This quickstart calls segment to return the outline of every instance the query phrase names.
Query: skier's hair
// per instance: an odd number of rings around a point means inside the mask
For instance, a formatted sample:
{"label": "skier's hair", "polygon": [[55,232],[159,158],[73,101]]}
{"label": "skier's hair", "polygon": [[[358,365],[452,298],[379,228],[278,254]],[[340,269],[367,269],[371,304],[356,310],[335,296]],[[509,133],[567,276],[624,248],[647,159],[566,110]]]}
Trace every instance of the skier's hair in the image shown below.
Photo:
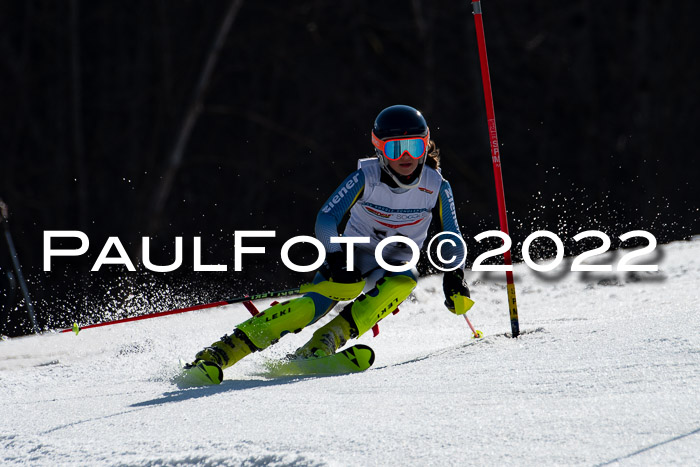
{"label": "skier's hair", "polygon": [[427,151],[428,152],[425,163],[430,167],[436,170],[440,167],[440,149],[437,147],[435,142],[431,139],[428,146]]}

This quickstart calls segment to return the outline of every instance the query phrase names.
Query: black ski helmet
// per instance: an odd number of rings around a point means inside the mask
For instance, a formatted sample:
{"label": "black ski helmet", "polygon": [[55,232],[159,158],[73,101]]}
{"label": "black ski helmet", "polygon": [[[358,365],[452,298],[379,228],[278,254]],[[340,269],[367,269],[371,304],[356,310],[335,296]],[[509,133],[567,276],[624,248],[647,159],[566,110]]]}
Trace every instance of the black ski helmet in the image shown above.
{"label": "black ski helmet", "polygon": [[425,137],[429,135],[429,129],[426,121],[421,112],[412,107],[404,105],[396,105],[385,108],[378,114],[375,120],[372,132],[372,137],[378,159],[382,168],[394,181],[400,188],[415,188],[420,181],[427,154],[427,147],[419,161],[418,166],[413,174],[404,177],[398,174],[391,169],[384,153],[378,149],[375,140],[385,141],[390,139],[414,136]]}

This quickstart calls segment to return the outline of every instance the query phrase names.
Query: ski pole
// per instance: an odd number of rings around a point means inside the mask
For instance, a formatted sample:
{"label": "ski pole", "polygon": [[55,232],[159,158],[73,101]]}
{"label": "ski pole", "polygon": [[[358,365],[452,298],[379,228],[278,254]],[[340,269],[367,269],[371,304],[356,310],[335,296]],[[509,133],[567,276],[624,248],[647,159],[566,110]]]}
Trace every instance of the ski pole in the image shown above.
{"label": "ski pole", "polygon": [[465,319],[473,334],[473,338],[479,338],[483,337],[483,333],[480,331],[475,329],[466,314],[463,315]]}
{"label": "ski pole", "polygon": [[[500,154],[496,125],[495,115],[486,47],[481,5],[481,0],[472,0],[472,5],[477,37],[484,97],[485,101],[488,127],[499,213],[500,227],[502,232],[508,235],[508,228],[507,215],[503,185]],[[504,262],[506,266],[512,266],[506,272],[508,301],[510,314],[512,337],[516,338],[519,334],[519,326],[518,313],[510,250],[504,252]]]}
{"label": "ski pole", "polygon": [[9,229],[8,212],[7,205],[0,199],[0,221],[3,225],[4,234],[7,242],[14,269],[22,292],[24,297],[28,314],[31,321],[34,333],[39,333],[40,331],[37,321],[33,305],[26,282],[21,271],[17,253]]}
{"label": "ski pole", "polygon": [[241,296],[225,300],[185,308],[166,311],[131,317],[88,325],[81,327],[76,323],[70,328],[58,331],[62,333],[73,331],[77,334],[81,329],[85,329],[110,325],[126,322],[135,321],[169,315],[210,308],[266,298],[271,298],[315,292],[338,301],[346,301],[355,298],[363,289],[366,282],[362,281],[355,283],[335,283],[328,281],[322,281],[318,283],[307,283],[295,288]]}
{"label": "ski pole", "polygon": [[82,327],[75,325],[71,328],[60,330],[59,332],[63,333],[72,331],[77,333],[80,330],[117,324],[121,323],[141,320],[182,313],[238,303],[266,298],[272,298],[299,294],[301,287],[287,289],[267,292],[250,295],[244,295],[224,300],[177,309],[120,319],[87,325]]}
{"label": "ski pole", "polygon": [[478,338],[483,337],[483,333],[480,331],[475,329],[467,316],[467,311],[471,309],[475,302],[469,297],[456,293],[451,295],[451,299],[454,306],[453,312],[458,315],[462,315],[465,319],[471,330],[474,338]]}

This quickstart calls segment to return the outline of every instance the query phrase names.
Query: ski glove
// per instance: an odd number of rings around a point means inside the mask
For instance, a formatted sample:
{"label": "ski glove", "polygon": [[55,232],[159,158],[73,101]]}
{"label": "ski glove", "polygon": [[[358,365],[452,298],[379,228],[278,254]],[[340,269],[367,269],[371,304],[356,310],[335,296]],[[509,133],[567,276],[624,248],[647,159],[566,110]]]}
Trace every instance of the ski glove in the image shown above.
{"label": "ski glove", "polygon": [[461,309],[461,313],[465,313],[470,308],[473,303],[470,298],[470,293],[465,281],[464,280],[464,273],[463,269],[459,268],[455,270],[445,272],[443,276],[443,290],[445,298],[445,302],[444,303],[448,310],[454,313],[458,313],[452,296],[457,295],[459,300],[463,302],[459,308]]}
{"label": "ski glove", "polygon": [[328,271],[333,282],[344,283],[356,283],[362,281],[361,273],[356,269],[353,271],[348,271],[346,267],[346,256],[345,252],[342,251],[338,252],[334,252],[327,255],[327,261]]}

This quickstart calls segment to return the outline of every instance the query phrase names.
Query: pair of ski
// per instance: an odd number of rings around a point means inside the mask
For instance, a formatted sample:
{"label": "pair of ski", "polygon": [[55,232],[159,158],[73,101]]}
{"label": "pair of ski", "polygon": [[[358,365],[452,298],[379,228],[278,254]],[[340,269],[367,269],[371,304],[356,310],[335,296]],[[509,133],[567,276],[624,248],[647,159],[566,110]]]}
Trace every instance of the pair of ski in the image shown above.
{"label": "pair of ski", "polygon": [[[266,363],[267,370],[263,375],[272,378],[290,376],[323,375],[337,375],[361,372],[371,367],[375,358],[375,353],[369,346],[358,344],[329,356],[303,359],[279,360]],[[188,387],[220,384],[223,379],[223,371],[219,366],[211,362],[201,361],[193,365],[186,364],[181,360],[181,373],[177,379],[177,383],[182,386]]]}

